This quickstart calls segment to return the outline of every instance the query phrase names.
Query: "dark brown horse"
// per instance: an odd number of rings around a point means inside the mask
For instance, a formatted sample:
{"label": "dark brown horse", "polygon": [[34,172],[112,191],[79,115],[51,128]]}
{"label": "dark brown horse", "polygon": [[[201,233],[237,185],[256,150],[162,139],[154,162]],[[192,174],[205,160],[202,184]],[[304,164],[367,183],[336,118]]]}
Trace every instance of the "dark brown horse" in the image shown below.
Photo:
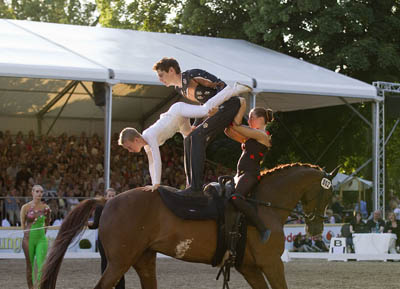
{"label": "dark brown horse", "polygon": [[[139,276],[142,288],[150,289],[157,288],[156,273],[156,253],[158,252],[184,261],[211,264],[216,246],[217,231],[215,221],[191,221],[179,219],[163,203],[158,192],[149,192],[140,187],[126,192],[107,202],[100,219],[99,236],[102,241],[108,261],[108,266],[95,288],[100,289],[110,289],[132,265]],[[287,288],[281,256],[284,250],[285,237],[283,227],[291,210],[301,201],[305,215],[309,234],[314,235],[322,233],[324,211],[332,196],[330,181],[338,171],[327,174],[317,166],[296,163],[296,164],[283,165],[265,172],[256,190],[256,196],[258,200],[271,203],[271,207],[259,206],[258,211],[261,218],[272,232],[269,241],[265,244],[260,243],[258,233],[254,227],[249,227],[244,259],[239,271],[253,288],[269,288],[264,275],[272,288]],[[98,203],[104,203],[103,199],[92,199],[84,201],[71,211],[64,221],[47,259],[42,276],[41,289],[55,288],[57,277],[65,251],[72,239],[83,229],[92,210]]]}

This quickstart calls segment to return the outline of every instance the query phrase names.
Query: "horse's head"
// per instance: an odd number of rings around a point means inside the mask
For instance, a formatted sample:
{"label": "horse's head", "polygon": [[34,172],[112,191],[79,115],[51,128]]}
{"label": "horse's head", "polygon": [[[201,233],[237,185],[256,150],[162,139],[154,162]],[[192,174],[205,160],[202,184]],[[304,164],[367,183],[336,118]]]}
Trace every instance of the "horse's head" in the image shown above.
{"label": "horse's head", "polygon": [[315,182],[315,185],[306,192],[301,199],[302,204],[305,218],[306,226],[306,232],[312,236],[315,236],[321,234],[323,230],[323,222],[326,208],[331,201],[333,192],[332,191],[332,180],[336,175],[338,173],[339,167],[338,167],[329,174],[324,172],[324,175]]}

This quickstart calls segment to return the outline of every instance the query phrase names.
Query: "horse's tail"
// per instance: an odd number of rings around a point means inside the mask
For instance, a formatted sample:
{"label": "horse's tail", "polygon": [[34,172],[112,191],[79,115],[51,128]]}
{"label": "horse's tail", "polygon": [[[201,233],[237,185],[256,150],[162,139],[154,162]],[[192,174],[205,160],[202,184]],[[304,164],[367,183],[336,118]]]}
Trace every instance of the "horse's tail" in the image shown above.
{"label": "horse's tail", "polygon": [[91,199],[83,201],[72,210],[69,213],[63,221],[57,236],[51,248],[43,268],[40,285],[39,289],[55,289],[57,278],[63,258],[68,247],[72,240],[83,230],[87,223],[87,221],[96,205],[104,205],[106,199],[102,198],[97,199]]}

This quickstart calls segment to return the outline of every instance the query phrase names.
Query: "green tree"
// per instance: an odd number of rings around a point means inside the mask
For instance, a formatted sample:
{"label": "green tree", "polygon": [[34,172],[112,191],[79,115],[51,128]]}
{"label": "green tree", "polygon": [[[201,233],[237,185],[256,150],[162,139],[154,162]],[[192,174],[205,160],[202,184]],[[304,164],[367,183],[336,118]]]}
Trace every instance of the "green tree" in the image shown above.
{"label": "green tree", "polygon": [[88,1],[70,0],[13,0],[9,2],[2,0],[0,3],[0,17],[5,18],[23,20],[30,20],[34,21],[58,23],[82,25],[93,25],[97,24],[97,17],[95,16],[96,6],[95,4]]}
{"label": "green tree", "polygon": [[96,0],[100,14],[100,22],[102,26],[107,27],[140,30],[158,32],[177,32],[177,27],[174,22],[174,12],[181,4],[181,0],[164,0],[160,1],[152,0],[134,0],[128,3],[124,0]]}
{"label": "green tree", "polygon": [[246,22],[250,21],[246,8],[245,1],[241,0],[186,0],[181,10],[177,12],[176,23],[180,24],[179,28],[181,33],[215,37],[247,39],[243,26]]}
{"label": "green tree", "polygon": [[291,0],[263,0],[253,1],[247,0],[247,8],[251,20],[245,24],[245,30],[251,42],[262,45],[334,70],[338,69],[342,73],[370,83],[374,80],[399,81],[400,59],[399,55],[400,47],[400,0],[382,0],[378,1],[362,0],[355,1],[343,0],[305,0],[301,1]]}

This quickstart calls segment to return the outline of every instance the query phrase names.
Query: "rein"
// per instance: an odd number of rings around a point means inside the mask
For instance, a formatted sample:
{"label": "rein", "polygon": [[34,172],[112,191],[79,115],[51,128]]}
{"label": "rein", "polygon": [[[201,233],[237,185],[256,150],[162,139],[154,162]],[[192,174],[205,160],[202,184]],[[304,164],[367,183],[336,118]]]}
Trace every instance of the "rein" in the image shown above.
{"label": "rein", "polygon": [[320,215],[316,215],[315,212],[309,213],[311,214],[306,214],[303,212],[283,207],[272,205],[271,202],[266,202],[255,199],[249,198],[244,199],[252,203],[266,207],[282,210],[295,213],[304,217],[305,218],[310,220],[311,221],[317,216],[318,216],[323,219],[325,218],[324,216]]}
{"label": "rein", "polygon": [[[311,213],[307,214],[306,213],[291,209],[283,207],[272,205],[272,203],[270,202],[266,202],[251,198],[246,198],[244,199],[252,203],[262,206],[276,209],[283,210],[295,213],[301,216],[302,216],[309,221],[312,221],[317,217],[321,219],[325,219],[325,216],[316,213],[318,207],[319,207],[320,203],[322,200],[322,192],[320,191],[315,197],[310,200],[306,200],[305,203],[311,202],[317,198],[318,198],[317,206],[314,209]],[[239,197],[239,196],[235,194],[235,196]]]}

